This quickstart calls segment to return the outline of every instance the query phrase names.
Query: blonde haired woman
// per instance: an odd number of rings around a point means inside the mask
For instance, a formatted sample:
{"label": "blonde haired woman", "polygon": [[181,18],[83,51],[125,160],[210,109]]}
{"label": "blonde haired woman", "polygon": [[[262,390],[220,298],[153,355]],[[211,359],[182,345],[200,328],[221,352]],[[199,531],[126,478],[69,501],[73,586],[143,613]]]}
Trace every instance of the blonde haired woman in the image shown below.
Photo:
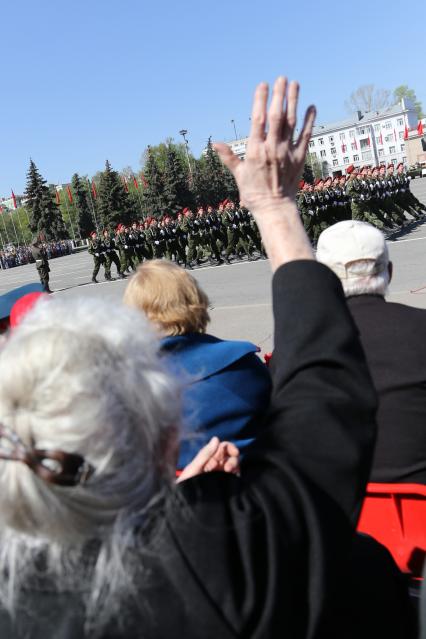
{"label": "blonde haired woman", "polygon": [[192,275],[173,263],[162,260],[154,260],[143,263],[128,283],[123,300],[127,305],[142,310],[156,327],[162,337],[162,353],[167,356],[168,366],[186,382],[183,405],[184,430],[177,467],[181,470],[188,464],[200,448],[208,442],[212,436],[232,442],[242,451],[253,441],[261,427],[261,418],[269,404],[271,385],[269,371],[256,355],[257,347],[251,342],[222,340],[205,333],[209,319],[208,309],[209,299]]}

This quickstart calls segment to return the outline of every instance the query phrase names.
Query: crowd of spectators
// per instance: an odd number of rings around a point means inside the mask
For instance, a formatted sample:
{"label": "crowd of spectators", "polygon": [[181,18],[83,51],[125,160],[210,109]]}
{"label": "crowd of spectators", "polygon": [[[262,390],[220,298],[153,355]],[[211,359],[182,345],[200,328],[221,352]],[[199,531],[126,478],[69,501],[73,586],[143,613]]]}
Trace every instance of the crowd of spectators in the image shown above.
{"label": "crowd of spectators", "polygon": [[[31,248],[28,246],[15,246],[11,244],[0,250],[0,263],[2,269],[7,269],[34,262],[31,252]],[[73,250],[73,245],[71,240],[59,240],[61,241],[43,242],[42,247],[46,250],[48,259],[59,257],[66,255],[71,254]]]}
{"label": "crowd of spectators", "polygon": [[[268,87],[262,82],[255,92],[246,160],[242,163],[225,144],[215,145],[220,157],[236,178],[242,200],[255,216],[273,273],[274,351],[268,370],[257,358],[255,346],[245,342],[226,342],[207,334],[208,299],[193,277],[176,265],[156,260],[142,264],[129,282],[121,305],[108,299],[72,298],[32,295],[29,308],[21,302],[0,350],[0,634],[11,639],[38,637],[164,638],[179,634],[188,639],[295,637],[302,639],[415,639],[417,621],[405,580],[388,551],[371,537],[357,534],[356,527],[371,472],[377,435],[376,410],[381,399],[348,304],[341,281],[392,272],[380,241],[352,242],[349,258],[335,250],[333,239],[319,241],[320,258],[316,261],[294,200],[313,125],[316,109],[309,107],[299,138],[294,142],[299,85],[277,78],[267,115]],[[371,248],[363,251],[357,268],[353,249],[361,244]]]}

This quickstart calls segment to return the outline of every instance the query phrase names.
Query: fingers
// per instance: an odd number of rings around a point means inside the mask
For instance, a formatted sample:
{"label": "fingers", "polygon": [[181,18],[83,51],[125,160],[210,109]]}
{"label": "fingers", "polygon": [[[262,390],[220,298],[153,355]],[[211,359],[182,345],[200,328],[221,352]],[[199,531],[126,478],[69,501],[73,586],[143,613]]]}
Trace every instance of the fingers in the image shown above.
{"label": "fingers", "polygon": [[220,442],[217,437],[213,437],[209,442],[209,443],[202,448],[191,462],[186,466],[177,480],[176,484],[184,480],[204,472],[204,467],[215,454],[219,446]]}
{"label": "fingers", "polygon": [[307,151],[309,142],[311,138],[312,134],[313,127],[316,115],[316,110],[315,106],[311,105],[306,111],[302,130],[298,138],[296,146],[297,159],[300,161],[304,161]]}
{"label": "fingers", "polygon": [[234,174],[236,169],[240,164],[241,160],[233,153],[229,146],[223,143],[214,143],[213,146],[223,164]]}
{"label": "fingers", "polygon": [[266,114],[268,95],[268,83],[262,82],[257,87],[254,95],[251,122],[250,141],[258,142],[265,140]]}
{"label": "fingers", "polygon": [[291,143],[292,140],[297,119],[297,108],[299,92],[299,84],[293,80],[289,85],[288,90],[285,119],[283,134],[283,138]]}
{"label": "fingers", "polygon": [[268,133],[266,139],[268,146],[271,150],[275,149],[281,140],[284,120],[284,113],[283,109],[287,86],[287,78],[283,77],[278,77],[274,85],[270,107],[268,113]]}

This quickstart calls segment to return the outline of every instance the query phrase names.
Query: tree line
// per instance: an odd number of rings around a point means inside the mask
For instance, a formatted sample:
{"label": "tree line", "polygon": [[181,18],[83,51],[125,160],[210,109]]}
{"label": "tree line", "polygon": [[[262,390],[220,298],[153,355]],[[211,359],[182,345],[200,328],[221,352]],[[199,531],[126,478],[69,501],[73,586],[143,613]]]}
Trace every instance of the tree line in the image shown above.
{"label": "tree line", "polygon": [[166,213],[172,217],[185,207],[216,205],[225,199],[238,200],[238,191],[235,180],[227,168],[222,165],[209,140],[200,158],[195,158],[184,144],[176,144],[171,138],[162,144],[147,148],[142,157],[142,170],[134,173],[129,166],[121,172],[115,171],[107,159],[104,169],[91,178],[74,173],[69,184],[59,190],[55,185],[48,185],[31,158],[24,197],[25,205],[14,213],[2,215],[1,238],[11,243],[28,243],[36,236],[47,241],[69,238],[77,240],[86,238],[93,230],[114,229],[120,223],[129,224],[135,220],[149,217],[160,217]]}

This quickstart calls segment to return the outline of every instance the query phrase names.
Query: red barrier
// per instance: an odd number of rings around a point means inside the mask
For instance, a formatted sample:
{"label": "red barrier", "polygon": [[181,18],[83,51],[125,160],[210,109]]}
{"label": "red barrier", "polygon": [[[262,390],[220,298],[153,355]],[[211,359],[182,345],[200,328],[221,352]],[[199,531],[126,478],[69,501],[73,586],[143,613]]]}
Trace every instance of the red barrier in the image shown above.
{"label": "red barrier", "polygon": [[367,487],[367,491],[358,525],[358,531],[367,533],[388,548],[400,569],[404,572],[410,573],[413,577],[420,578],[422,574],[423,562],[426,556],[426,486],[421,484],[392,484],[370,483]]}

